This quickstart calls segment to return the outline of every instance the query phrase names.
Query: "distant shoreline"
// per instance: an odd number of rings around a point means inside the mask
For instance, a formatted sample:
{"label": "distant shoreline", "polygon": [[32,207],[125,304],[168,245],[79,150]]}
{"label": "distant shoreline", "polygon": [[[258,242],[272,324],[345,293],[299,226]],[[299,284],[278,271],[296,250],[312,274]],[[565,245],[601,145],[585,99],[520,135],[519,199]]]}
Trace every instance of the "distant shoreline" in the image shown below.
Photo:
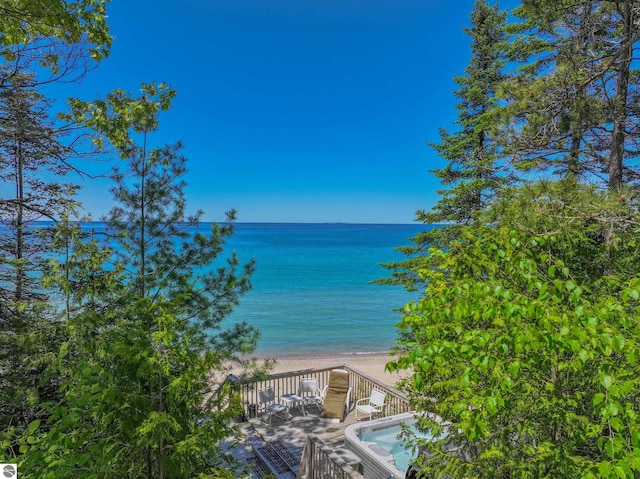
{"label": "distant shoreline", "polygon": [[295,360],[300,359],[318,359],[322,360],[327,359],[333,359],[337,361],[346,360],[350,358],[383,357],[394,357],[388,350],[370,351],[358,351],[354,352],[342,351],[313,351],[279,352],[258,352],[254,354],[248,355],[248,357],[253,357],[260,360],[269,359]]}
{"label": "distant shoreline", "polygon": [[[292,222],[264,221],[260,222],[254,221],[233,221],[233,225],[246,225],[250,226],[257,225],[313,225],[360,226],[423,226],[424,228],[446,226],[442,224],[436,224],[430,225],[418,222],[399,223],[395,222],[309,222]],[[107,222],[103,220],[88,220],[80,223],[87,225],[103,225]],[[218,221],[202,220],[198,224],[212,224],[216,223],[222,225],[230,222],[224,220]],[[52,225],[56,222],[49,220],[37,220],[29,223],[35,224]]]}

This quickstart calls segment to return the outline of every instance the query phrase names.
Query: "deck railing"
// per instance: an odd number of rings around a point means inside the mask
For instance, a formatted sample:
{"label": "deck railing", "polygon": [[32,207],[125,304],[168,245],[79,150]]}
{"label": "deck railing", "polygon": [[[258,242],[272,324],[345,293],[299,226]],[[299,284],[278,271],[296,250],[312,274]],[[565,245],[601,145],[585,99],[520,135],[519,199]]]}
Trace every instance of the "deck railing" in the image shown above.
{"label": "deck railing", "polygon": [[[250,417],[253,409],[259,407],[258,391],[265,388],[271,387],[276,397],[286,394],[297,393],[298,385],[301,378],[315,378],[321,391],[328,383],[330,371],[334,369],[343,369],[349,372],[349,382],[351,389],[351,406],[361,399],[368,398],[371,394],[372,389],[377,389],[387,393],[385,414],[390,415],[411,411],[410,403],[406,395],[399,391],[352,367],[345,365],[339,365],[325,368],[313,368],[269,375],[263,379],[239,379],[231,376],[219,391],[228,393],[233,392],[245,408]],[[227,403],[224,399],[219,397],[217,403],[221,405]]]}
{"label": "deck railing", "polygon": [[[233,400],[240,401],[245,408],[247,415],[251,418],[253,410],[257,414],[259,406],[258,391],[271,386],[276,397],[286,394],[297,393],[298,385],[301,378],[315,378],[320,390],[328,383],[330,370],[343,369],[348,371],[351,390],[351,408],[360,399],[368,398],[374,388],[387,393],[385,415],[399,414],[410,411],[411,407],[408,397],[401,392],[356,369],[346,365],[339,365],[326,368],[313,368],[269,375],[263,379],[240,379],[231,375],[219,389],[213,403],[222,409]],[[298,473],[296,479],[363,479],[363,476],[350,466],[315,435],[309,435],[305,444]]]}
{"label": "deck railing", "polygon": [[296,479],[314,479],[318,478],[345,479],[363,479],[362,475],[348,464],[333,451],[329,448],[315,435],[309,435],[303,450],[301,462]]}

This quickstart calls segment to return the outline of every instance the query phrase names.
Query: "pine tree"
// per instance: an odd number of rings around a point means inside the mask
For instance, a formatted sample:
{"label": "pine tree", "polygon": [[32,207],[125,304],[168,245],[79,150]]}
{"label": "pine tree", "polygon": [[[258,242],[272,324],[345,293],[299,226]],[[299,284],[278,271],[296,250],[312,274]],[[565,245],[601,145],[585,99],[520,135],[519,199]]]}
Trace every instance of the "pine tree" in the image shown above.
{"label": "pine tree", "polygon": [[[640,40],[640,4],[635,0],[624,0],[616,2],[604,2],[603,9],[610,17],[610,33],[612,41],[606,57],[608,63],[612,64],[610,69],[603,69],[604,77],[610,71],[611,80],[603,82],[606,93],[615,88],[615,92],[611,97],[610,107],[608,111],[612,120],[611,144],[608,162],[608,186],[613,189],[618,187],[628,180],[624,176],[637,179],[639,173],[625,166],[625,160],[632,159],[637,156],[638,151],[637,146],[633,152],[629,152],[629,145],[633,140],[637,141],[639,137],[629,138],[629,128],[640,121],[640,110],[629,101],[637,98],[640,79],[637,69],[632,69],[634,47]],[[631,95],[635,89],[635,96]]]}
{"label": "pine tree", "polygon": [[[130,377],[120,390],[140,399],[138,416],[127,419],[136,425],[136,434],[127,439],[130,444],[139,443],[145,445],[146,475],[151,478],[175,477],[178,471],[205,471],[216,463],[207,463],[204,451],[215,451],[216,443],[230,433],[221,416],[200,426],[197,421],[214,414],[204,408],[204,402],[209,392],[208,378],[211,370],[221,368],[239,346],[239,352],[251,352],[255,339],[250,328],[241,325],[237,330],[218,335],[214,333],[221,321],[250,287],[249,276],[253,268],[251,262],[239,271],[238,258],[230,257],[226,268],[216,264],[225,237],[233,232],[231,226],[222,227],[214,224],[209,235],[199,232],[199,215],[186,218],[182,176],[185,172],[184,158],[179,155],[180,144],[150,151],[147,156],[144,150],[132,149],[129,164],[131,169],[119,179],[118,186],[114,191],[118,206],[111,213],[109,223],[117,243],[122,263],[128,266],[126,298],[130,304],[122,318],[129,328],[128,340],[116,339],[117,346],[133,355],[144,355],[128,368],[131,373],[142,368],[147,374],[135,381]],[[181,446],[199,437],[199,457],[182,456]],[[194,273],[208,268],[214,269],[198,277]],[[136,177],[133,187],[127,183]]]}
{"label": "pine tree", "polygon": [[634,157],[638,149],[633,147],[637,132],[637,109],[633,108],[633,95],[637,90],[637,77],[631,70],[631,51],[637,39],[638,26],[632,22],[638,15],[638,6],[631,2],[538,0],[524,3],[513,11],[519,21],[508,26],[511,35],[509,57],[518,67],[518,73],[502,89],[501,98],[508,103],[505,119],[509,124],[508,150],[516,160],[516,166],[526,171],[534,170],[544,175],[573,176],[588,182],[600,182],[612,188],[638,177],[631,165],[625,166],[623,160]]}
{"label": "pine tree", "polygon": [[507,15],[496,6],[491,7],[485,0],[477,0],[471,15],[471,26],[464,29],[471,38],[471,57],[464,75],[455,77],[455,82],[461,87],[454,93],[458,100],[458,119],[455,123],[457,129],[452,133],[444,128],[440,130],[441,141],[431,145],[448,164],[443,168],[431,170],[447,188],[437,191],[442,196],[430,212],[422,210],[417,212],[417,220],[429,225],[443,224],[416,235],[412,240],[415,245],[400,248],[409,258],[398,263],[392,263],[384,266],[393,271],[390,279],[379,282],[400,284],[413,291],[420,282],[418,271],[424,264],[428,246],[445,245],[456,235],[457,226],[472,224],[479,213],[490,204],[497,190],[511,181],[501,150],[498,133],[495,123],[496,93],[499,86],[506,78],[501,49],[504,38],[503,30]]}
{"label": "pine tree", "polygon": [[478,212],[483,210],[491,200],[496,190],[508,180],[499,162],[501,155],[491,114],[495,106],[497,86],[506,78],[500,47],[504,39],[503,28],[505,24],[506,14],[499,11],[498,6],[490,7],[485,0],[477,0],[471,15],[471,27],[465,28],[465,32],[471,37],[471,58],[463,76],[456,76],[455,81],[460,87],[454,94],[459,99],[456,125],[460,128],[452,133],[442,128],[440,132],[441,141],[432,145],[440,156],[448,162],[443,169],[430,170],[446,185],[453,185],[450,189],[440,190],[441,198],[430,212],[418,212],[418,220],[428,224],[444,223],[465,224],[473,223]]}
{"label": "pine tree", "polygon": [[66,161],[67,150],[59,141],[60,134],[53,127],[47,113],[49,104],[39,92],[29,86],[32,82],[33,75],[15,75],[11,84],[0,90],[0,179],[5,186],[6,196],[0,200],[0,250],[2,254],[0,265],[0,338],[2,345],[0,352],[0,404],[3,408],[0,421],[0,430],[9,425],[24,427],[35,418],[38,405],[44,398],[51,397],[53,385],[48,383],[42,356],[54,350],[57,339],[57,327],[53,305],[41,284],[46,259],[50,252],[51,229],[38,226],[37,221],[55,219],[56,214],[64,208],[67,200],[61,191],[65,188],[59,180],[71,170]]}
{"label": "pine tree", "polygon": [[589,51],[599,48],[593,33],[598,20],[593,1],[569,8],[567,2],[536,2],[527,2],[515,9],[514,15],[522,21],[508,25],[508,30],[512,33],[509,56],[519,67],[511,82],[502,88],[502,98],[509,104],[505,110],[509,129],[508,145],[515,159],[516,167],[526,172],[534,170],[552,174],[582,178],[591,174],[599,174],[601,162],[596,160],[601,154],[597,149],[599,142],[594,141],[595,129],[602,121],[602,106],[593,85],[585,82],[595,65]]}
{"label": "pine tree", "polygon": [[[258,332],[244,323],[222,331],[221,322],[251,286],[249,278],[253,270],[253,261],[242,266],[234,253],[222,257],[225,238],[233,232],[234,213],[230,211],[228,225],[213,224],[207,234],[199,223],[201,212],[188,217],[184,195],[185,158],[180,155],[180,144],[151,149],[147,145],[148,138],[157,126],[157,113],[169,105],[173,92],[164,86],[146,85],[141,99],[118,91],[104,102],[83,105],[75,102],[75,108],[106,113],[84,116],[101,120],[91,125],[118,149],[127,168],[117,175],[113,191],[116,204],[108,217],[109,245],[115,255],[108,262],[100,251],[79,252],[92,260],[83,266],[75,260],[67,263],[74,278],[95,274],[88,265],[99,264],[101,292],[85,287],[74,301],[84,297],[83,307],[69,316],[69,340],[65,346],[68,379],[62,386],[64,397],[59,406],[51,408],[50,431],[44,431],[33,446],[29,446],[22,467],[36,475],[53,456],[65,462],[56,468],[57,477],[76,477],[78,469],[123,477],[227,477],[232,465],[218,447],[221,440],[232,434],[231,418],[237,417],[239,404],[226,409],[214,407],[210,378],[212,372],[225,370],[227,363],[253,351]],[[70,286],[68,269],[62,268],[59,282]],[[105,276],[109,264],[116,264]],[[55,453],[48,452],[55,443]]]}
{"label": "pine tree", "polygon": [[495,192],[507,179],[499,163],[500,152],[490,114],[495,107],[496,93],[499,84],[505,79],[504,66],[500,49],[504,36],[503,30],[506,14],[499,11],[497,5],[492,7],[484,0],[477,0],[471,15],[471,27],[465,28],[465,32],[471,37],[471,58],[463,76],[455,76],[455,82],[461,87],[454,93],[459,100],[458,107],[457,131],[451,133],[444,129],[440,130],[441,141],[432,145],[438,154],[449,163],[442,169],[430,170],[446,185],[452,185],[452,188],[439,191],[442,196],[431,212],[418,212],[418,219],[427,224],[445,223],[472,224],[477,214],[486,207]]}

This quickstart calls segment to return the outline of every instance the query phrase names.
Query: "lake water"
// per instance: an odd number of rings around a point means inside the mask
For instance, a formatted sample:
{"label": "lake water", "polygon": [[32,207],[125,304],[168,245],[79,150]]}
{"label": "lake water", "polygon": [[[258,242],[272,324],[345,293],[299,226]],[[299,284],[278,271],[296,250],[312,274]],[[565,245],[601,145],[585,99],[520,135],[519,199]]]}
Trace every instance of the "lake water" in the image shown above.
{"label": "lake water", "polygon": [[397,335],[395,324],[401,319],[397,310],[414,297],[400,287],[375,285],[371,281],[387,276],[388,272],[379,264],[399,260],[405,257],[394,248],[410,244],[409,238],[425,229],[425,225],[299,224],[241,224],[236,224],[236,232],[227,245],[224,251],[236,250],[241,260],[256,259],[256,271],[252,277],[253,289],[242,298],[240,304],[223,325],[245,320],[260,329],[261,335],[257,353],[267,355],[370,353],[386,351],[395,345]]}

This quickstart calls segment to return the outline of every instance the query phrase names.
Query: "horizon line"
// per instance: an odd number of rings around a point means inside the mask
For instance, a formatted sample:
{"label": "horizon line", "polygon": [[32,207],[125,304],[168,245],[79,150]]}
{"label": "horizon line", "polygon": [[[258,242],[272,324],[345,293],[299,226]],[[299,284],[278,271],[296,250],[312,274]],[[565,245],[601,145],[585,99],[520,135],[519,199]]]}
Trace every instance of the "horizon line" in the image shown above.
{"label": "horizon line", "polygon": [[[355,222],[333,221],[321,221],[315,222],[309,221],[305,222],[287,221],[233,221],[231,223],[236,225],[241,224],[255,224],[292,225],[375,225],[406,225],[427,226],[440,225],[438,224],[429,224],[418,222],[411,222],[407,223],[401,222]],[[222,224],[229,223],[228,221],[208,221],[199,221],[200,224],[208,224],[215,223]],[[80,223],[107,223],[103,220],[89,220],[87,221],[80,221]],[[36,220],[31,223],[55,223],[55,220]],[[177,222],[178,223],[187,223],[187,221]]]}

